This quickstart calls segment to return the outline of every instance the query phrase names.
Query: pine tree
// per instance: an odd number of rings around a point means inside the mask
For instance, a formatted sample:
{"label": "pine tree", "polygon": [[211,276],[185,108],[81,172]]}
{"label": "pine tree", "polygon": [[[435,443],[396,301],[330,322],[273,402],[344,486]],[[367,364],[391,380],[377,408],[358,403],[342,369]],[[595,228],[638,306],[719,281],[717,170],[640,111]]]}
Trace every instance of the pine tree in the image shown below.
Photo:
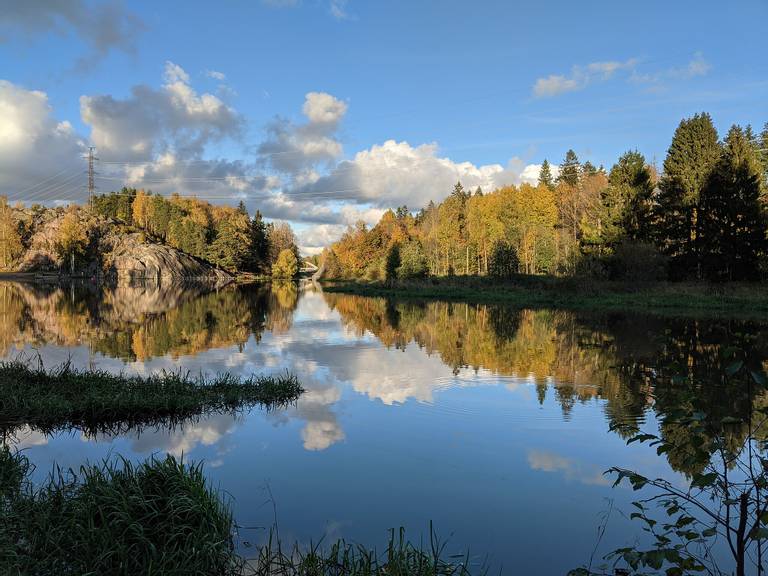
{"label": "pine tree", "polygon": [[700,278],[702,273],[699,226],[700,220],[699,200],[702,189],[707,182],[718,159],[721,151],[717,133],[708,114],[702,113],[682,121],[676,130],[664,164],[664,174],[660,184],[661,191],[657,205],[657,243],[660,249],[672,258],[673,274],[677,276],[692,276]]}
{"label": "pine tree", "polygon": [[580,164],[576,153],[571,149],[569,149],[561,166],[559,174],[557,178],[557,182],[562,182],[575,187],[579,185],[580,171]]}
{"label": "pine tree", "polygon": [[721,157],[702,190],[700,199],[701,215],[700,231],[704,273],[711,279],[732,280],[755,279],[758,274],[758,256],[766,246],[766,219],[760,200],[760,163],[748,133],[734,125],[727,135]]}
{"label": "pine tree", "polygon": [[544,159],[540,171],[538,180],[539,184],[543,184],[544,185],[551,190],[554,190],[554,180],[552,174],[550,165],[547,159]]}

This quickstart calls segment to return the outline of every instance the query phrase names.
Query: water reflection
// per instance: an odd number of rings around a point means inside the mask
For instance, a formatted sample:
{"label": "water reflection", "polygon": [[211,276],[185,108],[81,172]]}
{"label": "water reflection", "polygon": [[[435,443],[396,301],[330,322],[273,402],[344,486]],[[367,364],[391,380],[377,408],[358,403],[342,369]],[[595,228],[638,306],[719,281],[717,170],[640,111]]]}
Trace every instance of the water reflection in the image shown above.
{"label": "water reflection", "polygon": [[[576,405],[599,405],[607,427],[624,437],[636,432],[650,414],[662,417],[682,407],[694,406],[714,419],[733,418],[727,433],[736,445],[747,432],[743,422],[756,410],[768,406],[768,393],[750,383],[724,378],[726,347],[742,349],[750,366],[762,370],[768,357],[767,326],[754,322],[669,318],[611,313],[586,314],[559,310],[520,310],[505,306],[439,302],[409,302],[327,293],[289,282],[255,287],[232,287],[213,292],[189,286],[97,288],[86,286],[62,288],[0,282],[0,351],[8,357],[25,348],[87,348],[89,356],[121,361],[107,368],[146,371],[164,368],[245,373],[290,369],[298,375],[308,390],[293,409],[266,416],[276,427],[302,421],[301,442],[307,451],[321,451],[344,442],[348,436],[337,414],[348,390],[390,407],[414,401],[432,404],[440,391],[454,388],[488,386],[532,390],[539,404],[556,401],[563,422],[573,418]],[[217,415],[170,430],[120,432],[137,452],[163,450],[177,455],[198,446],[223,446],[238,424],[233,415]],[[528,454],[529,465],[536,470],[563,473],[582,482],[596,482],[593,472],[567,456],[534,451]],[[686,428],[662,422],[661,431],[666,438],[681,440],[666,456],[673,469],[692,474],[702,466],[692,464],[690,438]],[[454,410],[454,416],[467,416],[472,406],[448,407],[437,405],[434,410]],[[31,431],[26,443],[42,443]]]}

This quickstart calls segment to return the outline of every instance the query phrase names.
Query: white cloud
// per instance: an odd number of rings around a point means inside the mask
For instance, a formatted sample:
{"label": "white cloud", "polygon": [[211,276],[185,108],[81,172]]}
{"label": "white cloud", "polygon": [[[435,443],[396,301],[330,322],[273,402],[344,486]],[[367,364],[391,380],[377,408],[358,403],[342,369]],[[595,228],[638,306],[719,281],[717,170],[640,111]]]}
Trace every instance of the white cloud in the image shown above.
{"label": "white cloud", "polygon": [[290,176],[295,184],[316,180],[316,167],[335,160],[343,154],[343,148],[335,134],[347,110],[346,103],[329,94],[320,92],[308,92],[301,110],[307,119],[305,123],[296,124],[285,118],[277,118],[266,126],[267,137],[257,149],[263,163],[272,167],[278,171]]}
{"label": "white cloud", "polygon": [[411,146],[408,142],[390,140],[357,153],[353,159],[341,162],[327,174],[310,183],[295,188],[287,193],[294,199],[329,197],[349,203],[369,204],[375,207],[384,208],[405,204],[415,209],[425,206],[431,201],[440,201],[448,195],[457,181],[461,181],[464,187],[473,191],[479,186],[486,191],[505,185],[521,183],[526,166],[520,159],[514,158],[505,166],[494,164],[478,166],[470,162],[458,162],[438,155],[438,146],[434,143]]}
{"label": "white cloud", "polygon": [[[60,121],[55,118],[46,93],[39,91],[29,90],[0,79],[0,194],[6,194],[12,200],[24,199],[37,200],[56,200],[79,190],[84,184],[82,173],[84,166],[80,157],[84,149],[84,145],[68,121]],[[58,174],[58,178],[50,178]]]}
{"label": "white cloud", "polygon": [[78,60],[77,69],[84,70],[90,68],[114,49],[133,53],[138,35],[144,28],[142,21],[132,12],[125,10],[123,3],[117,0],[110,0],[96,4],[82,0],[37,0],[3,2],[0,17],[0,42],[13,35],[20,34],[30,37],[44,35],[52,32],[63,35],[77,35],[89,46],[89,53]]}
{"label": "white cloud", "polygon": [[350,18],[350,17],[346,9],[346,6],[349,0],[331,0],[329,8],[331,15],[338,20],[345,20]]}
{"label": "white cloud", "polygon": [[697,52],[686,65],[674,67],[651,73],[642,73],[635,71],[630,77],[630,81],[634,83],[646,86],[649,91],[661,91],[665,90],[669,82],[688,80],[693,78],[707,75],[711,69],[711,65],[704,58],[702,53]]}
{"label": "white cloud", "polygon": [[556,96],[565,93],[584,89],[592,82],[599,80],[606,80],[612,77],[617,71],[634,69],[637,64],[637,59],[630,59],[624,62],[612,61],[594,62],[583,66],[577,65],[572,67],[571,75],[551,75],[537,79],[533,87],[534,96],[540,98]]}
{"label": "white cloud", "polygon": [[212,70],[207,70],[205,73],[207,77],[220,81],[224,81],[226,80],[226,76],[223,72]]}

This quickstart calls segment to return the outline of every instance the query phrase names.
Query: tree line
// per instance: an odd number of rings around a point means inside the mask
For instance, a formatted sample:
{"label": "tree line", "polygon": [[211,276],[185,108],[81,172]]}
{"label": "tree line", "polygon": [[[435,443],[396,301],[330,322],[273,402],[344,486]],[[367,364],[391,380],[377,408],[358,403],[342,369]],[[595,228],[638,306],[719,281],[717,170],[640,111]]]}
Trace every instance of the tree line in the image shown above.
{"label": "tree line", "polygon": [[509,277],[515,274],[581,275],[608,279],[641,279],[752,280],[768,277],[768,122],[758,136],[750,127],[733,126],[721,141],[709,115],[704,113],[682,120],[675,132],[660,174],[636,149],[625,152],[609,170],[579,160],[574,150],[569,150],[557,171],[544,159],[537,185],[506,186],[488,193],[466,190],[459,181],[444,202],[432,203],[414,214],[406,206],[388,210],[371,229],[362,222],[352,227],[324,253],[328,277],[387,280],[428,276],[475,275]]}

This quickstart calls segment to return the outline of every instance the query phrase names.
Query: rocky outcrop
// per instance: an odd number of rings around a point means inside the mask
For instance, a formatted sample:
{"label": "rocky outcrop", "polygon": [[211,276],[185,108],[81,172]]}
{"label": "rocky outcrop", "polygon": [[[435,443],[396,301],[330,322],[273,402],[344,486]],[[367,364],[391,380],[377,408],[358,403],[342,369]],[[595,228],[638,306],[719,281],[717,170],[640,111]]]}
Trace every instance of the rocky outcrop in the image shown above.
{"label": "rocky outcrop", "polygon": [[[203,261],[172,247],[147,240],[144,234],[132,230],[114,221],[93,214],[85,210],[78,210],[78,222],[87,233],[89,240],[87,255],[77,262],[75,275],[90,278],[100,278],[121,285],[130,285],[148,281],[154,284],[163,284],[193,281],[219,286],[232,282],[232,276]],[[18,267],[19,272],[38,272],[69,273],[69,262],[64,262],[56,248],[66,210],[61,208],[20,211],[20,219],[30,232],[26,242],[27,248]]]}
{"label": "rocky outcrop", "polygon": [[129,233],[112,239],[112,248],[105,256],[106,276],[117,280],[117,284],[131,284],[136,282],[149,280],[162,284],[181,281],[209,281],[219,285],[231,282],[232,278],[229,274],[174,248],[164,245],[142,241],[142,235],[138,233]]}

